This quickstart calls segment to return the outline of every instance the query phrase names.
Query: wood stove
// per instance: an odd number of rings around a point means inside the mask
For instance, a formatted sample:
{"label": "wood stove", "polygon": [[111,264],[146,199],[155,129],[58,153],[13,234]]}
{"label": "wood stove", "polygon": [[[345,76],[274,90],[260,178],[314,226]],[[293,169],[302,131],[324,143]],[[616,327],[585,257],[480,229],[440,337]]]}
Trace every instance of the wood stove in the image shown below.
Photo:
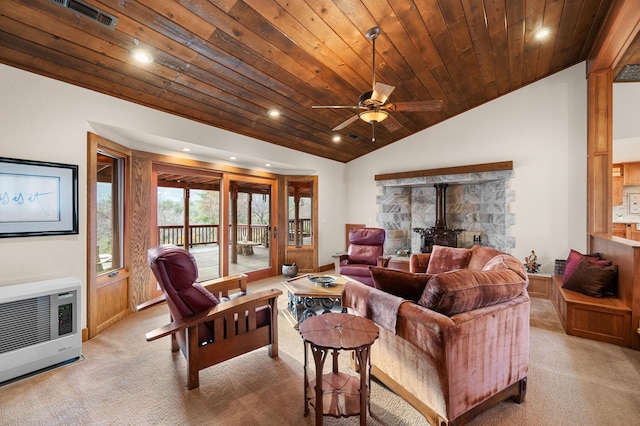
{"label": "wood stove", "polygon": [[457,236],[463,229],[447,229],[446,212],[446,189],[448,184],[441,183],[433,185],[436,189],[436,215],[435,226],[428,228],[414,228],[413,231],[421,235],[421,253],[431,253],[433,245],[437,245],[453,247],[457,247]]}

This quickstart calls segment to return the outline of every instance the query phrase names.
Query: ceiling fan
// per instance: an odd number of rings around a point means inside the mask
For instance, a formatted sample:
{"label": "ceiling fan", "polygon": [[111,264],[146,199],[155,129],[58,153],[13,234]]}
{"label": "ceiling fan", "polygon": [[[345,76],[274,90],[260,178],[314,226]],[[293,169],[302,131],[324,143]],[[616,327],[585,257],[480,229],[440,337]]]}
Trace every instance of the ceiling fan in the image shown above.
{"label": "ceiling fan", "polygon": [[375,42],[380,33],[380,27],[375,27],[368,30],[366,34],[367,39],[372,40],[372,71],[373,77],[372,90],[362,93],[359,97],[357,105],[312,106],[312,108],[351,109],[363,110],[332,129],[334,131],[340,130],[354,122],[359,118],[372,125],[372,142],[375,142],[375,123],[382,123],[388,131],[392,132],[402,127],[401,123],[390,115],[389,111],[413,112],[420,111],[440,111],[443,103],[442,100],[403,102],[391,103],[386,101],[396,87],[375,81]]}

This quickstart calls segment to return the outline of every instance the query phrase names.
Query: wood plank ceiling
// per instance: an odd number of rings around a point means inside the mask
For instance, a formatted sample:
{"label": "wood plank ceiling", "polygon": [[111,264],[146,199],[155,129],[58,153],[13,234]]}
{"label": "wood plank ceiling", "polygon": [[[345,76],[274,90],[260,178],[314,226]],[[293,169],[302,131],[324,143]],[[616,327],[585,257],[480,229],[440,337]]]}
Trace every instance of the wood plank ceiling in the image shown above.
{"label": "wood plank ceiling", "polygon": [[[162,1],[148,0],[3,0],[0,6],[0,62],[271,143],[343,162],[349,161],[587,59],[596,36],[611,4],[611,0],[218,0]],[[402,126],[391,133],[381,124],[375,125],[376,141],[371,141],[371,125],[360,120],[335,133],[331,129],[355,114],[356,110],[312,109],[312,105],[356,105],[360,95],[372,86],[372,43],[365,36],[368,29],[378,26],[382,31],[376,42],[376,80],[396,87],[389,102],[444,100],[441,112],[392,112]],[[69,2],[78,10],[86,4],[118,19],[113,30],[76,11],[57,4]],[[135,64],[131,52],[136,48],[147,48],[154,57],[152,64]],[[540,41],[533,36],[542,27],[550,29],[549,37]],[[282,112],[276,119],[266,113],[273,108]],[[331,139],[336,133],[343,138],[338,144]]]}

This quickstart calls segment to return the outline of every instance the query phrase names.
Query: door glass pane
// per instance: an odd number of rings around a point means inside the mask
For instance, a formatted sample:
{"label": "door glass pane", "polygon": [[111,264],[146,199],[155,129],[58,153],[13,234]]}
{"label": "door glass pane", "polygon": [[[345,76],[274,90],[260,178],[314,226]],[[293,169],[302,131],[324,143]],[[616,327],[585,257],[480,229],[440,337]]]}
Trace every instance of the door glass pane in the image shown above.
{"label": "door glass pane", "polygon": [[98,151],[97,156],[97,216],[96,220],[97,230],[96,238],[97,244],[97,273],[102,274],[121,269],[123,264],[123,243],[124,239],[122,235],[123,229],[123,174],[124,160]]}
{"label": "door glass pane", "polygon": [[[198,269],[198,282],[220,277],[219,228],[220,211],[219,204],[219,190],[190,189],[186,187],[165,187],[159,186],[157,192],[157,216],[158,244],[170,244],[187,248],[194,256]],[[216,181],[219,188],[219,179],[209,179],[209,181]],[[188,179],[182,175],[181,179]],[[170,184],[179,184],[179,182],[174,182]],[[167,184],[165,179],[162,183]]]}
{"label": "door glass pane", "polygon": [[203,281],[220,277],[219,247],[220,199],[219,191],[214,191],[193,189],[188,192],[189,207],[190,251],[194,256],[198,265],[198,281]]}
{"label": "door glass pane", "polygon": [[271,264],[270,245],[271,197],[271,186],[266,184],[232,181],[231,186],[229,208],[230,235],[229,248],[229,270],[230,274],[252,271],[269,268]]}
{"label": "door glass pane", "polygon": [[288,183],[288,245],[298,247],[313,245],[313,219],[312,214],[313,208],[313,183],[310,181],[292,181]]}
{"label": "door glass pane", "polygon": [[157,192],[157,210],[158,244],[170,244],[182,247],[184,246],[184,189],[180,188],[164,187],[158,187]]}

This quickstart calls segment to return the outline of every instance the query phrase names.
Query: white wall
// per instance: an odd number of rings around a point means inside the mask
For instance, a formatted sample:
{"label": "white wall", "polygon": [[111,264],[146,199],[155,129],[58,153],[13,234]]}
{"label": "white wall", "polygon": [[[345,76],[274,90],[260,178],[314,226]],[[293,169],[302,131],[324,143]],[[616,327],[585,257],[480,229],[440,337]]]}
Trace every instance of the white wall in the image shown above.
{"label": "white wall", "polygon": [[[293,175],[296,169],[319,175],[319,261],[321,265],[333,263],[332,254],[342,249],[344,244],[344,225],[346,221],[344,175],[346,164],[302,153],[221,130],[27,72],[0,64],[0,156],[4,157],[74,164],[79,165],[79,235],[12,238],[0,239],[0,258],[3,259],[0,286],[64,276],[75,276],[83,282],[83,292],[86,288],[86,183],[87,131],[99,132],[90,123],[99,123],[98,129],[113,127],[144,135],[147,145],[154,137],[182,140],[194,145],[226,150],[283,165]],[[138,149],[135,140],[115,140],[127,146]],[[86,312],[86,303],[83,299],[83,312]]]}
{"label": "white wall", "polygon": [[510,231],[516,242],[512,254],[521,260],[535,249],[542,272],[552,273],[555,259],[566,258],[570,247],[583,252],[586,248],[586,211],[587,83],[585,77],[585,64],[581,63],[521,89],[348,163],[347,172],[347,223],[365,223],[369,226],[376,226],[376,201],[377,189],[374,179],[375,174],[410,171],[513,160],[514,174],[510,186],[515,198],[511,206],[516,222]]}

